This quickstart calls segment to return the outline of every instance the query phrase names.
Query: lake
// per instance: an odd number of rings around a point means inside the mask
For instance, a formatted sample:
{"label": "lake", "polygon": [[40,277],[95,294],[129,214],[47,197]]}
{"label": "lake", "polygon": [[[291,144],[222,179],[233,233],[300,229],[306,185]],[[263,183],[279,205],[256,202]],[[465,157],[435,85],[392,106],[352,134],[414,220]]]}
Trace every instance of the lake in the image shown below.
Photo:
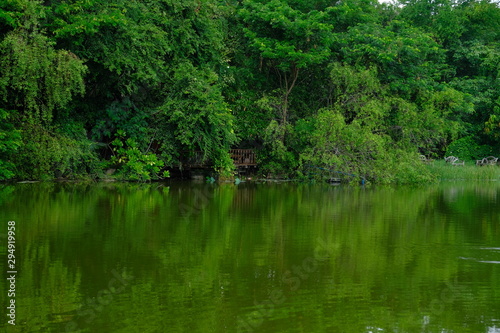
{"label": "lake", "polygon": [[[3,281],[9,281],[7,243],[8,221],[15,221],[15,297],[8,295],[9,283],[3,283],[0,298],[3,310],[0,326],[8,332],[308,332],[374,333],[379,332],[500,332],[500,184],[496,182],[472,183],[447,183],[422,187],[358,187],[281,183],[208,184],[191,182],[74,184],[73,183],[0,184],[0,218],[2,222],[0,256]],[[15,299],[15,326],[8,323],[8,306]]]}

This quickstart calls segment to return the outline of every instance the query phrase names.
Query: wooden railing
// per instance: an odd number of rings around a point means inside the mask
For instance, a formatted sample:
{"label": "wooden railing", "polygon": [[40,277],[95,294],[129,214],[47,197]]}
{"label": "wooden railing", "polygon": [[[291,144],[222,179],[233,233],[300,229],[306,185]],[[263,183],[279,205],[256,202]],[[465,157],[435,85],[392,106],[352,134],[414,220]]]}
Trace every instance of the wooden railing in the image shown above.
{"label": "wooden railing", "polygon": [[[250,149],[231,149],[229,152],[232,159],[236,167],[245,166],[243,167],[253,166],[257,166],[254,150]],[[200,151],[196,151],[193,155],[183,162],[184,165],[190,167],[208,167],[213,165],[212,161],[205,159],[204,161],[204,154]]]}
{"label": "wooden railing", "polygon": [[255,157],[255,152],[251,149],[232,149],[231,151],[230,149],[231,158],[233,159],[235,166],[255,166],[257,165]]}

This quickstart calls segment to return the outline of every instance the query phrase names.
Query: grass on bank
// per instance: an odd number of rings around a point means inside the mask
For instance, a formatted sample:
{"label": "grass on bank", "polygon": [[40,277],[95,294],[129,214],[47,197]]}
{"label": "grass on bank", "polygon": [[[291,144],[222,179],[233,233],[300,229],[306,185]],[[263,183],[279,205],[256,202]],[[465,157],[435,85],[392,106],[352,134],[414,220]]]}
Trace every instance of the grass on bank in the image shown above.
{"label": "grass on bank", "polygon": [[430,172],[439,180],[500,180],[500,166],[477,166],[474,161],[466,161],[464,166],[454,166],[444,161],[435,161],[427,165]]}

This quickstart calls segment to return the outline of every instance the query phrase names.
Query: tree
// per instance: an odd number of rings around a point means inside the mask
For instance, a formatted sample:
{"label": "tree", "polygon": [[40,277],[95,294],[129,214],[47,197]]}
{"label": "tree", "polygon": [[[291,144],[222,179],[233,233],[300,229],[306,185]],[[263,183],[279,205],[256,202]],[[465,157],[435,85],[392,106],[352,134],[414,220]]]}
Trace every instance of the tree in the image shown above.
{"label": "tree", "polygon": [[[2,155],[11,155],[7,162],[11,171],[16,165],[16,176],[26,178],[55,177],[55,168],[64,173],[70,162],[73,166],[85,164],[92,157],[91,146],[83,146],[58,135],[53,126],[53,119],[63,113],[75,96],[84,94],[84,79],[87,69],[82,60],[70,51],[56,48],[55,44],[47,35],[42,23],[46,16],[46,7],[39,1],[17,0],[2,3],[2,18],[8,25],[2,31],[0,42],[0,102],[1,118],[10,122],[4,126],[7,140]],[[19,133],[23,142],[18,143]],[[14,176],[11,172],[8,177]]]}
{"label": "tree", "polygon": [[15,129],[10,120],[10,115],[7,111],[0,108],[0,180],[4,180],[9,179],[15,176],[14,170],[15,166],[12,162],[12,156],[16,153],[18,149],[21,144],[21,136],[19,131]]}
{"label": "tree", "polygon": [[321,175],[316,169],[325,170],[327,174],[338,176],[338,173],[351,175],[355,181],[366,180],[379,183],[391,183],[395,182],[406,183],[431,181],[432,177],[417,158],[418,154],[411,150],[401,149],[388,135],[371,131],[369,127],[363,126],[360,121],[354,121],[349,124],[341,113],[341,108],[321,109],[315,118],[315,129],[310,138],[310,146],[301,153],[302,170],[306,174],[313,166],[314,172]]}
{"label": "tree", "polygon": [[[202,150],[207,159],[213,159],[219,171],[229,172],[232,166],[228,150],[235,141],[230,111],[222,96],[222,78],[217,74],[225,63],[225,47],[221,33],[220,10],[216,1],[206,1],[200,2],[163,0],[150,3],[116,0],[110,2],[97,0],[87,2],[75,1],[56,1],[51,26],[60,45],[67,45],[77,54],[87,59],[90,72],[88,83],[88,93],[81,108],[86,115],[85,121],[95,140],[108,143],[132,138],[144,155],[155,142],[167,165],[174,165],[186,151]],[[117,135],[118,131],[123,131],[126,135]]]}
{"label": "tree", "polygon": [[463,13],[460,9],[459,2],[454,0],[400,0],[401,8],[399,19],[404,20],[419,28],[423,29],[427,32],[435,35],[443,45],[447,47],[454,44],[462,35],[466,27]]}
{"label": "tree", "polygon": [[53,116],[54,111],[63,109],[70,102],[74,96],[84,93],[84,84],[83,80],[86,70],[82,60],[73,53],[65,50],[55,49],[54,44],[45,34],[39,22],[45,15],[45,9],[39,1],[16,0],[16,7],[21,11],[6,17],[17,17],[15,28],[3,35],[0,44],[0,66],[3,70],[0,74],[0,92],[2,96],[0,107],[17,110],[24,121],[28,121],[34,124],[49,124]]}
{"label": "tree", "polygon": [[271,71],[275,76],[279,85],[279,93],[281,97],[281,103],[277,106],[281,124],[287,124],[289,117],[289,97],[297,82],[300,72],[310,66],[325,62],[331,55],[330,47],[333,41],[333,27],[326,11],[309,8],[295,9],[292,4],[282,0],[260,1],[245,0],[239,14],[246,26],[245,33],[252,48],[261,60],[259,71],[265,67]]}
{"label": "tree", "polygon": [[220,87],[217,83],[218,77],[210,68],[203,68],[199,69],[187,62],[180,65],[175,73],[170,87],[165,93],[164,103],[156,109],[154,117],[154,125],[163,135],[159,137],[162,149],[166,155],[177,156],[183,153],[201,150],[204,155],[204,159],[213,161],[215,169],[222,175],[227,176],[233,173],[233,162],[229,155],[229,149],[236,140],[233,129],[233,117],[228,105],[223,99]]}
{"label": "tree", "polygon": [[442,79],[451,74],[448,70],[445,60],[445,55],[444,51],[432,36],[402,21],[394,20],[386,26],[371,24],[360,25],[353,27],[343,35],[339,42],[343,61],[358,67],[376,67],[382,84],[388,84],[393,92],[407,98],[415,98],[420,90],[431,89]]}

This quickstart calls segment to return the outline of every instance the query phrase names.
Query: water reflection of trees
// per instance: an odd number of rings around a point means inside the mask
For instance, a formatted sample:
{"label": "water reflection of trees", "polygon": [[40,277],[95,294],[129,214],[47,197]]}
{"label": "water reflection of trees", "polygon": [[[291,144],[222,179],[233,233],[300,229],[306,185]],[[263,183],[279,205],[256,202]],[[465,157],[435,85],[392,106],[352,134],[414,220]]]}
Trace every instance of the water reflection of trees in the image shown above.
{"label": "water reflection of trees", "polygon": [[[139,309],[128,306],[133,302],[148,310],[148,322],[142,322],[136,327],[147,331],[148,327],[170,327],[175,331],[201,331],[212,326],[217,332],[236,325],[236,318],[254,310],[255,304],[265,301],[273,290],[283,290],[288,301],[274,310],[273,319],[262,324],[263,330],[290,326],[290,317],[317,332],[332,326],[343,332],[358,332],[373,324],[391,330],[396,322],[404,332],[420,328],[424,314],[436,319],[428,305],[440,295],[447,283],[459,277],[473,281],[482,277],[496,285],[500,282],[491,267],[483,266],[478,276],[464,274],[463,262],[456,259],[467,245],[480,239],[498,239],[498,217],[491,205],[496,201],[497,188],[436,186],[423,188],[353,188],[284,184],[269,185],[255,184],[198,184],[189,186],[172,184],[50,184],[17,185],[9,200],[3,202],[4,212],[24,222],[22,246],[23,263],[19,289],[29,291],[30,296],[20,300],[31,311],[29,323],[35,327],[50,314],[67,314],[54,317],[52,325],[62,325],[68,316],[75,315],[83,299],[91,297],[107,283],[111,269],[127,269],[136,279],[129,292],[117,297],[92,325],[99,328],[104,322],[123,323],[126,317],[137,318]],[[292,292],[283,277],[306,258],[313,256],[318,237],[331,245],[330,258],[319,265],[316,271],[301,281],[300,289]],[[463,319],[459,316],[469,311],[469,301],[463,292],[453,303],[454,315],[446,312],[448,329]],[[490,298],[486,292],[475,306],[485,315],[492,313]]]}

